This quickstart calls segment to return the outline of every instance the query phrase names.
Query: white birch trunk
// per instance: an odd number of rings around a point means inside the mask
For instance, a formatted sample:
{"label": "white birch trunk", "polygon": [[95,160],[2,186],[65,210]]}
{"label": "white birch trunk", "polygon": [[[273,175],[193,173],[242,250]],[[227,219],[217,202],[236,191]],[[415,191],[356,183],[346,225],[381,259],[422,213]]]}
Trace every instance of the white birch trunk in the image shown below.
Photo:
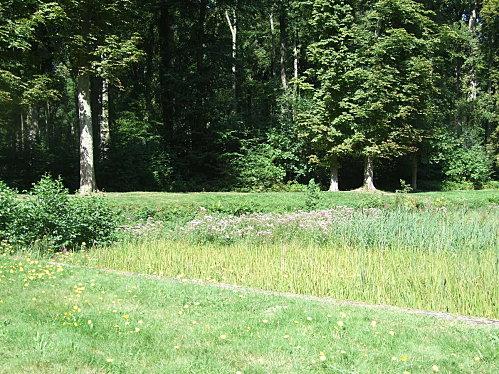
{"label": "white birch trunk", "polygon": [[368,156],[366,159],[364,173],[364,183],[363,188],[369,191],[376,191],[376,189],[374,183],[374,176],[373,161],[371,156]]}
{"label": "white birch trunk", "polygon": [[231,33],[232,39],[232,65],[233,85],[233,89],[235,96],[237,89],[237,56],[237,17],[235,9],[232,12],[232,19],[227,9],[225,14],[228,25]]}
{"label": "white birch trunk", "polygon": [[109,150],[110,136],[109,110],[109,82],[107,79],[103,79],[102,84],[101,102],[102,108],[100,119],[100,142],[99,146],[100,150],[100,156],[101,160],[107,159],[107,155]]}
{"label": "white birch trunk", "polygon": [[288,87],[287,75],[286,70],[286,52],[287,54],[286,39],[287,27],[286,20],[285,9],[281,8],[280,11],[280,15],[279,19],[280,27],[280,71],[282,87],[286,91]]}
{"label": "white birch trunk", "polygon": [[272,12],[270,15],[270,20],[271,40],[271,63],[272,75],[274,78],[275,74],[275,61],[276,57],[275,48],[275,27],[274,16]]}
{"label": "white birch trunk", "polygon": [[[469,94],[468,97],[469,101],[473,101],[477,99],[478,93],[478,85],[475,67],[473,65],[470,75],[471,75],[470,80]],[[478,20],[478,7],[479,5],[477,0],[475,0],[474,8],[471,12],[469,20],[469,30],[476,38],[476,27]],[[472,48],[471,54],[477,54],[476,48]]]}
{"label": "white birch trunk", "polygon": [[90,99],[90,80],[88,74],[79,74],[77,80],[78,112],[79,116],[80,138],[80,194],[88,194],[96,190],[93,145],[93,134]]}

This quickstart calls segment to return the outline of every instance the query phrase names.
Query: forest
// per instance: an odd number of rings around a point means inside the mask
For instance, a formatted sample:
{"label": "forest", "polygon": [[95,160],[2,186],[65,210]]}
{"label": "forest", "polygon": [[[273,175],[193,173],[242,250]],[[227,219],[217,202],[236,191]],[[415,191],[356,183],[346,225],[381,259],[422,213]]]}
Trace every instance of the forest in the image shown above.
{"label": "forest", "polygon": [[493,185],[498,176],[499,157],[499,0],[59,0],[0,0],[0,178],[13,188],[27,189],[44,175],[60,176],[71,191],[241,191],[298,190],[312,179],[329,191],[357,189],[414,190],[477,189]]}

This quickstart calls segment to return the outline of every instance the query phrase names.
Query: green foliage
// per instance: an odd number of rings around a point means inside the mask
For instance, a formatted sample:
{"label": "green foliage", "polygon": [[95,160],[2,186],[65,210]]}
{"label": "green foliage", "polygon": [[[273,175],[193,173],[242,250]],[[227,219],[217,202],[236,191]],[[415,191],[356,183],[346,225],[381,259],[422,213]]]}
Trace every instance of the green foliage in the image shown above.
{"label": "green foliage", "polygon": [[467,135],[459,137],[443,134],[439,138],[441,152],[433,160],[441,164],[444,173],[448,182],[468,182],[475,186],[475,188],[479,188],[485,183],[490,180],[493,170],[493,161],[491,156],[483,146],[477,143],[473,136]]}
{"label": "green foliage", "polygon": [[7,234],[6,231],[13,220],[16,214],[18,203],[16,199],[16,193],[11,189],[2,181],[0,181],[0,241],[3,241],[5,239]]}
{"label": "green foliage", "polygon": [[64,250],[74,250],[86,245],[93,245],[109,243],[113,238],[117,225],[117,220],[115,214],[102,199],[94,197],[74,197],[69,195],[68,191],[64,187],[60,179],[54,180],[46,176],[33,186],[32,190],[26,198],[20,200],[12,201],[12,191],[1,192],[2,200],[10,201],[11,210],[2,209],[2,216],[5,221],[5,238],[12,244],[19,247],[30,248],[35,245],[42,243],[45,250],[59,251]]}
{"label": "green foliage", "polygon": [[283,168],[275,163],[277,152],[269,144],[258,144],[245,147],[242,154],[234,155],[230,162],[232,171],[236,178],[236,184],[239,188],[244,190],[259,191],[269,190],[275,185],[283,182],[286,173]]}
{"label": "green foliage", "polygon": [[463,181],[445,181],[443,182],[441,187],[442,191],[450,191],[465,190],[470,191],[468,190],[473,190],[475,187],[473,183],[472,182],[461,180]]}
{"label": "green foliage", "polygon": [[308,210],[312,210],[318,207],[320,200],[320,195],[321,191],[320,186],[316,183],[314,179],[311,179],[307,187],[305,201],[305,205]]}

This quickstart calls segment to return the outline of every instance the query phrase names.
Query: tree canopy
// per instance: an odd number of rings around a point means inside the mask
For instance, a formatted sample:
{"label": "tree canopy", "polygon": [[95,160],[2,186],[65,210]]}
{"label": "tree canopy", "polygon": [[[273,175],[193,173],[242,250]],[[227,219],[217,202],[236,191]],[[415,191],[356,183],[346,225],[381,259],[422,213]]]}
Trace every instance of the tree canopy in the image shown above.
{"label": "tree canopy", "polygon": [[0,5],[0,179],[18,188],[26,188],[43,174],[61,175],[69,187],[85,193],[95,190],[155,190],[174,191],[283,189],[290,183],[307,183],[312,177],[331,190],[376,187],[395,190],[403,179],[412,182],[414,188],[431,189],[454,183],[467,183],[479,188],[497,176],[499,161],[499,56],[499,1],[495,0],[261,0],[195,0],[185,1],[163,0],[4,0]]}

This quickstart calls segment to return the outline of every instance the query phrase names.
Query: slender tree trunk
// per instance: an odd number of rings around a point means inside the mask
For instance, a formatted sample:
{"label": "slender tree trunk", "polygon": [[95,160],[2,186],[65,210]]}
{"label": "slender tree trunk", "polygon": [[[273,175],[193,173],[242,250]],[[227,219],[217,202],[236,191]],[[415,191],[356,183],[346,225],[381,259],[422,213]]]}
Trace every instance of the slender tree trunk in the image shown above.
{"label": "slender tree trunk", "polygon": [[331,164],[331,174],[329,192],[335,192],[339,191],[339,163],[337,159],[338,158],[334,158]]}
{"label": "slender tree trunk", "polygon": [[38,108],[34,104],[30,104],[28,111],[28,114],[26,120],[26,125],[27,129],[25,129],[25,133],[27,137],[26,142],[29,148],[32,149],[35,144],[37,136],[39,133],[39,115]]}
{"label": "slender tree trunk", "polygon": [[174,32],[173,28],[174,22],[174,18],[171,1],[169,0],[161,0],[159,14],[159,22],[158,26],[159,36],[160,58],[160,97],[162,117],[162,127],[160,131],[165,142],[171,146],[173,143],[173,118],[174,103],[172,103],[172,79],[173,59],[174,37]]}
{"label": "slender tree trunk", "polygon": [[88,74],[84,73],[77,76],[77,88],[80,135],[80,194],[87,194],[95,191],[96,187],[94,164],[93,139],[93,134],[91,110],[90,99],[90,80]]}
{"label": "slender tree trunk", "polygon": [[[469,101],[473,101],[477,99],[478,93],[478,84],[477,80],[476,67],[472,65],[470,73],[470,84],[468,97]],[[474,7],[471,12],[469,20],[469,31],[472,33],[474,37],[478,37],[476,34],[476,27],[478,20],[479,5],[478,0],[475,0]],[[480,52],[473,46],[471,53],[472,54],[476,55]]]}
{"label": "slender tree trunk", "polygon": [[101,104],[101,111],[99,127],[99,141],[100,159],[103,160],[107,159],[109,149],[110,137],[109,107],[109,82],[105,77],[102,81]]}
{"label": "slender tree trunk", "polygon": [[418,177],[418,158],[416,154],[414,154],[412,158],[412,171],[411,186],[414,192],[415,191],[416,191],[418,187],[417,185]]}
{"label": "slender tree trunk", "polygon": [[286,68],[287,42],[287,26],[288,28],[287,19],[287,10],[282,0],[281,0],[280,4],[279,13],[279,26],[280,34],[279,32],[280,54],[280,71],[282,87],[286,91],[288,87]]}
{"label": "slender tree trunk", "polygon": [[363,188],[369,191],[376,191],[376,189],[374,183],[374,177],[373,160],[371,156],[368,156],[366,159],[364,173],[364,183]]}
{"label": "slender tree trunk", "polygon": [[21,107],[20,116],[21,131],[20,142],[20,147],[21,151],[23,151],[25,147],[25,127],[24,116],[22,108]]}
{"label": "slender tree trunk", "polygon": [[270,21],[271,41],[271,71],[272,77],[275,77],[276,73],[276,58],[275,37],[275,28],[274,15],[271,11],[270,17]]}
{"label": "slender tree trunk", "polygon": [[294,75],[295,85],[294,83],[295,96],[297,95],[298,87],[297,80],[299,76],[299,52],[298,41],[298,37],[299,36],[295,35],[294,44],[293,57],[294,55],[294,65],[293,63],[294,69]]}
{"label": "slender tree trunk", "polygon": [[237,103],[238,96],[237,77],[237,53],[238,33],[237,35],[238,27],[238,23],[236,9],[231,10],[233,11],[226,10],[225,14],[228,25],[231,33],[232,39],[232,75],[234,98]]}

